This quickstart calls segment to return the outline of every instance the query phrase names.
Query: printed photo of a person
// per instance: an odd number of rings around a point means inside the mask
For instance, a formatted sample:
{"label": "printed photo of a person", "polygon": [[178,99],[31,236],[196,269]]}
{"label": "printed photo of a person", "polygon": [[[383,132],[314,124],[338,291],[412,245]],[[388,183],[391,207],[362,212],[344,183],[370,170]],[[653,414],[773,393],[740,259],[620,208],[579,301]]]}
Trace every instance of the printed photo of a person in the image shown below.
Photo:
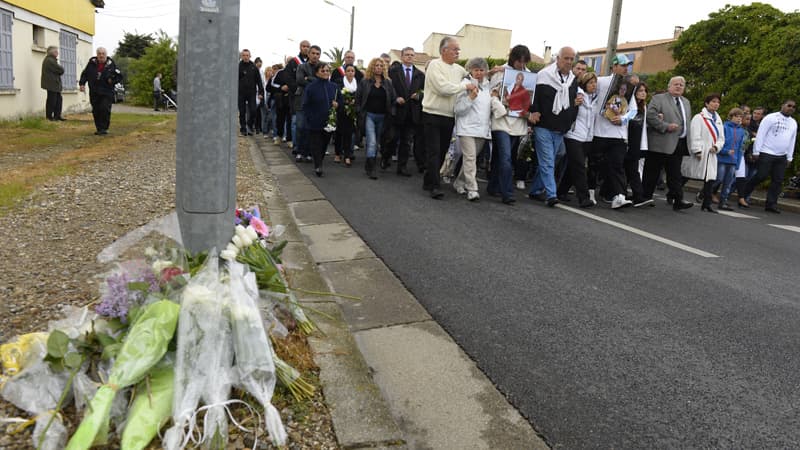
{"label": "printed photo of a person", "polygon": [[531,103],[535,89],[536,77],[536,73],[517,71],[519,70],[506,69],[503,82],[504,90],[503,101],[507,106],[509,111],[508,115],[514,117],[519,117],[523,111],[527,111]]}

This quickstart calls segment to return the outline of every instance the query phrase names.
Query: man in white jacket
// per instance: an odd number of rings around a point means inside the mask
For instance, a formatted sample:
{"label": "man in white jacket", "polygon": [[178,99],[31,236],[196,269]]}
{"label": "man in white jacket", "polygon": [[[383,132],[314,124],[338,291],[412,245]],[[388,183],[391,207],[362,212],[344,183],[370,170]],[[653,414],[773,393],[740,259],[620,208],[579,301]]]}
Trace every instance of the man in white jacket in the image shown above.
{"label": "man in white jacket", "polygon": [[753,155],[756,159],[757,169],[755,175],[748,181],[743,193],[743,198],[748,198],[756,187],[768,177],[771,179],[767,194],[765,211],[778,214],[777,202],[782,190],[782,184],[787,164],[792,162],[796,141],[798,124],[792,115],[796,110],[796,101],[791,99],[783,102],[780,112],[772,113],[764,117],[759,126],[758,134],[753,147]]}

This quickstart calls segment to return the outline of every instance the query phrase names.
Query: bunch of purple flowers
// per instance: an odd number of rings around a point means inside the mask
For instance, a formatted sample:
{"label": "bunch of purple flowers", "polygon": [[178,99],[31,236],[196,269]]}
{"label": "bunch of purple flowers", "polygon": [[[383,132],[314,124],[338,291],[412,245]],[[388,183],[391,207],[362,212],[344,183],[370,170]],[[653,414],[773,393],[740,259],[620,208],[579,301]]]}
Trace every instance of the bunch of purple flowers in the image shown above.
{"label": "bunch of purple flowers", "polygon": [[100,315],[111,318],[118,318],[126,324],[128,312],[131,307],[142,305],[148,293],[159,292],[159,282],[148,264],[141,260],[123,262],[107,276],[105,281],[101,288],[102,295],[100,304],[96,306],[95,311]]}

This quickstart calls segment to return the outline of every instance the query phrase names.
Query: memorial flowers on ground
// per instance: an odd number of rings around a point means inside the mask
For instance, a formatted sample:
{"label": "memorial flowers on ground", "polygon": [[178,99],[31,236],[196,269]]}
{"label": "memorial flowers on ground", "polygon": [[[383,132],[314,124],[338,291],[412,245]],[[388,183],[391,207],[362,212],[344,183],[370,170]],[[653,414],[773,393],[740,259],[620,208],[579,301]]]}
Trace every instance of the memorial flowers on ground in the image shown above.
{"label": "memorial flowers on ground", "polygon": [[[33,447],[45,449],[84,449],[113,442],[125,449],[141,449],[161,435],[163,448],[178,449],[200,445],[223,449],[228,438],[230,409],[242,404],[252,417],[249,430],[234,420],[231,425],[246,431],[265,430],[274,445],[284,445],[288,437],[272,399],[276,385],[283,385],[296,400],[313,397],[315,388],[296,369],[278,357],[275,349],[295,326],[307,334],[315,330],[287,282],[279,256],[286,243],[274,241],[284,227],[268,228],[257,209],[236,211],[233,241],[221,252],[193,255],[174,245],[146,249],[142,257],[120,262],[102,276],[99,301],[91,308],[73,309],[65,319],[51,324],[49,332],[24,335],[0,347],[3,370],[0,393],[8,401],[32,415],[33,419],[9,419],[22,427],[36,423]],[[60,412],[71,403],[84,416],[76,432],[69,437]],[[286,310],[293,320],[285,326],[278,318],[277,309]]]}

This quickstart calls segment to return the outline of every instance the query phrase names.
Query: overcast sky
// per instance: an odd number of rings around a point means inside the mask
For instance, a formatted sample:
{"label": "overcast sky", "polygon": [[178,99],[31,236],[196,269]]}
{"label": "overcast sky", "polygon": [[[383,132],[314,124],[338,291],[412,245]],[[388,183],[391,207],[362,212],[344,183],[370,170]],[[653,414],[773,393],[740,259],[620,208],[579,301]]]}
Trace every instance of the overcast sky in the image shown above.
{"label": "overcast sky", "polygon": [[[517,0],[496,0],[481,3],[469,1],[451,2],[408,0],[397,2],[358,0],[333,0],[341,9],[319,0],[296,0],[284,1],[240,0],[240,48],[249,48],[254,56],[259,56],[269,63],[281,62],[283,56],[297,54],[299,40],[306,39],[326,51],[334,47],[348,47],[351,6],[355,6],[354,49],[358,59],[367,60],[389,50],[410,46],[421,52],[423,42],[431,32],[455,33],[466,23],[512,29],[511,45],[526,44],[534,54],[542,55],[546,44],[554,49],[569,45],[579,51],[606,46],[612,0],[569,0],[542,2],[521,2]],[[619,42],[671,38],[675,26],[688,27],[728,4],[741,5],[749,2],[730,0],[671,0],[667,2],[653,2],[642,0],[623,0]],[[94,46],[106,46],[112,53],[123,36],[123,32],[152,33],[162,29],[175,38],[178,34],[179,0],[106,0],[104,9],[98,9]],[[785,12],[791,12],[800,8],[797,0],[764,1]],[[408,13],[396,13],[402,8]]]}

